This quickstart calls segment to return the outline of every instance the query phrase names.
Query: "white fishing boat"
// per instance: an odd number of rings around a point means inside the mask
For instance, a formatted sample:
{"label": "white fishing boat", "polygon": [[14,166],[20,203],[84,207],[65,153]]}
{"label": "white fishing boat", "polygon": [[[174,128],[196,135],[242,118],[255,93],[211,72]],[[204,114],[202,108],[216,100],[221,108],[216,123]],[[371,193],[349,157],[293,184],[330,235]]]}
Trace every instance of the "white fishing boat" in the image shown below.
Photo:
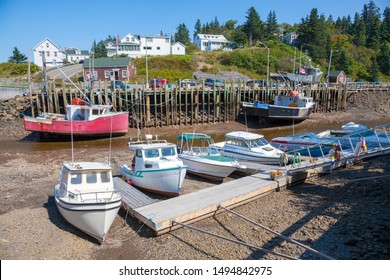
{"label": "white fishing boat", "polygon": [[131,166],[123,164],[120,167],[121,174],[130,184],[139,189],[171,196],[176,196],[180,194],[180,190],[186,174],[187,167],[177,155],[177,146],[164,140],[152,140],[151,135],[146,135],[146,141],[134,141],[129,142],[129,147],[135,154]]}
{"label": "white fishing boat", "polygon": [[64,162],[62,165],[59,183],[55,185],[54,192],[55,201],[58,209],[61,214],[69,223],[95,238],[102,244],[121,206],[121,197],[120,193],[114,190],[111,167],[107,164],[95,162]]}
{"label": "white fishing boat", "polygon": [[213,139],[209,135],[201,133],[183,133],[178,136],[179,157],[188,167],[188,172],[192,173],[205,178],[213,180],[222,180],[238,169],[244,170],[247,168],[236,160],[229,157],[222,156],[215,147],[210,147],[210,145],[214,143]]}
{"label": "white fishing boat", "polygon": [[214,147],[218,149],[221,155],[241,160],[273,165],[279,164],[281,156],[285,153],[282,151],[274,147],[265,139],[263,135],[259,134],[241,131],[236,131],[225,134],[225,141],[217,143],[210,145],[210,147]]}

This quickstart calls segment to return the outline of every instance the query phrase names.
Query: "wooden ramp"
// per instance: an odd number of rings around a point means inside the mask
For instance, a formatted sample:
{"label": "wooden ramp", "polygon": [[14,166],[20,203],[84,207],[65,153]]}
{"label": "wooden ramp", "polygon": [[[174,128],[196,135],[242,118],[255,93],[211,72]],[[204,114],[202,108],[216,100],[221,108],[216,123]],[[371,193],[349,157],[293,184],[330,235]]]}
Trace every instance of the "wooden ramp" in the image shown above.
{"label": "wooden ramp", "polygon": [[134,209],[134,214],[136,218],[142,221],[158,234],[165,233],[181,226],[177,225],[173,226],[172,221],[184,223],[192,223],[196,221],[213,215],[218,210],[220,205],[227,208],[231,208],[246,203],[251,200],[256,199],[269,193],[276,190],[279,186],[280,182],[271,180],[269,174],[263,173],[256,174],[218,185],[192,193],[180,196],[151,204]]}
{"label": "wooden ramp", "polygon": [[129,214],[134,217],[134,209],[137,208],[150,204],[155,203],[156,201],[134,187],[128,184],[118,177],[114,177],[113,179],[114,187],[115,190],[120,192],[122,197],[122,207],[126,212],[127,210]]}

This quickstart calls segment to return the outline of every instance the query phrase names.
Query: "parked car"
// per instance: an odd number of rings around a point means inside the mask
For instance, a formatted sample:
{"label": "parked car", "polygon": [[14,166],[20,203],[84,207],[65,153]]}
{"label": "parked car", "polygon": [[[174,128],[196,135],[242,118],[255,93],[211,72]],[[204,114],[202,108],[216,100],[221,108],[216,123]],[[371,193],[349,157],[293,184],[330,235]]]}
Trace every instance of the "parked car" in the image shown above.
{"label": "parked car", "polygon": [[224,85],[223,81],[217,79],[213,80],[215,79],[206,79],[204,84],[207,86],[214,87],[215,84],[215,87],[223,87]]}
{"label": "parked car", "polygon": [[190,86],[191,87],[199,85],[197,84],[199,83],[195,80],[188,79],[184,79],[180,81],[180,87]]}
{"label": "parked car", "polygon": [[[130,85],[126,85],[122,82],[124,81],[116,80],[115,83],[115,89],[120,89],[124,90],[126,88],[130,88]],[[110,85],[110,86],[111,91],[114,87],[114,82],[111,82]]]}
{"label": "parked car", "polygon": [[265,82],[267,81],[259,80],[250,80],[248,81],[247,81],[246,85],[250,87],[262,86],[264,85],[265,87],[267,83]]}
{"label": "parked car", "polygon": [[163,78],[155,78],[157,79],[153,79],[149,80],[149,84],[150,88],[151,88],[153,89],[155,85],[157,89],[158,88],[159,88],[169,83],[169,81],[167,79]]}

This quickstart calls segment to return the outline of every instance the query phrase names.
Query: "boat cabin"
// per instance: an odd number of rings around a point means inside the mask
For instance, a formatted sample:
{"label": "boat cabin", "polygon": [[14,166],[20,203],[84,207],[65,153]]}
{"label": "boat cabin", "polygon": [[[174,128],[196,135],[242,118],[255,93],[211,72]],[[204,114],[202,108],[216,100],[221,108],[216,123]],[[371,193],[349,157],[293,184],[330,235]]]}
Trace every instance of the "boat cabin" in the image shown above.
{"label": "boat cabin", "polygon": [[206,156],[213,155],[217,156],[220,155],[219,151],[214,147],[209,146],[214,143],[213,138],[208,135],[200,133],[183,133],[178,136],[178,146],[181,154],[187,154],[197,156]]}
{"label": "boat cabin", "polygon": [[250,133],[246,132],[232,132],[234,133],[229,133],[225,135],[226,139],[226,144],[243,148],[248,148],[246,149],[261,147],[269,144],[269,142],[265,139],[263,135]]}
{"label": "boat cabin", "polygon": [[147,168],[152,168],[156,166],[160,160],[177,160],[177,152],[176,145],[171,143],[163,142],[162,143],[144,144],[130,144],[129,147],[131,150],[135,151],[135,155],[131,166],[137,170]]}
{"label": "boat cabin", "polygon": [[314,104],[313,99],[312,97],[306,97],[302,94],[297,91],[293,91],[286,95],[276,95],[274,101],[274,105],[278,106],[295,107],[304,108],[312,106]]}
{"label": "boat cabin", "polygon": [[60,180],[60,196],[69,198],[69,200],[84,202],[90,200],[99,201],[103,199],[111,199],[114,193],[113,189],[112,172],[111,167],[103,163],[89,162],[82,162],[74,163],[66,162],[62,165]]}
{"label": "boat cabin", "polygon": [[94,105],[90,106],[82,105],[69,105],[67,106],[66,115],[66,119],[69,120],[93,120],[105,115],[106,115],[111,111],[112,105]]}

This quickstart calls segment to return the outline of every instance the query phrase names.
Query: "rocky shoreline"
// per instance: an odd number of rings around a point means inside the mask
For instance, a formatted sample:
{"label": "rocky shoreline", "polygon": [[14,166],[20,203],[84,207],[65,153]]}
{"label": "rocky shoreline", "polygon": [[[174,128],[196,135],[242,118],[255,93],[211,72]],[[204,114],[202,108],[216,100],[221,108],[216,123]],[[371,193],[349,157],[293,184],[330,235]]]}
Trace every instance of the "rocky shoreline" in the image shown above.
{"label": "rocky shoreline", "polygon": [[[58,212],[53,199],[53,187],[58,178],[61,161],[69,159],[69,151],[57,143],[47,143],[47,149],[35,149],[25,152],[22,141],[18,150],[7,150],[7,142],[26,138],[30,134],[25,132],[20,118],[0,118],[0,171],[2,182],[0,189],[0,259],[5,260],[38,260],[42,259],[65,260],[132,260],[136,259],[149,260],[194,260],[279,259],[279,257],[184,228],[156,237],[146,226],[131,218],[121,210],[109,232],[106,242],[102,245],[97,244],[94,240],[67,223]],[[335,259],[348,260],[390,260],[390,190],[387,186],[390,172],[390,156],[381,156],[334,172],[324,176],[315,176],[298,185],[271,194],[234,209],[240,214],[317,250]],[[276,237],[257,226],[244,221],[231,213],[224,212],[198,222],[192,225],[207,231],[291,256],[298,259],[321,259],[320,257],[300,247]],[[369,111],[362,111],[363,105],[356,101],[350,104],[345,112],[315,114],[299,126],[310,128],[331,122],[366,121],[390,122],[390,107],[387,95],[382,94],[368,105]],[[106,155],[98,152],[100,148],[85,144],[80,144],[77,155],[86,160],[105,160]],[[212,187],[212,183],[189,176],[186,180],[183,192],[187,193],[203,188]],[[244,129],[243,123],[231,123],[202,126],[206,133],[217,130],[221,132]],[[116,173],[119,163],[132,159],[130,155],[114,149],[111,157]],[[179,131],[183,128],[175,128],[162,129],[157,132],[162,136]],[[369,103],[367,99],[360,103]]]}

